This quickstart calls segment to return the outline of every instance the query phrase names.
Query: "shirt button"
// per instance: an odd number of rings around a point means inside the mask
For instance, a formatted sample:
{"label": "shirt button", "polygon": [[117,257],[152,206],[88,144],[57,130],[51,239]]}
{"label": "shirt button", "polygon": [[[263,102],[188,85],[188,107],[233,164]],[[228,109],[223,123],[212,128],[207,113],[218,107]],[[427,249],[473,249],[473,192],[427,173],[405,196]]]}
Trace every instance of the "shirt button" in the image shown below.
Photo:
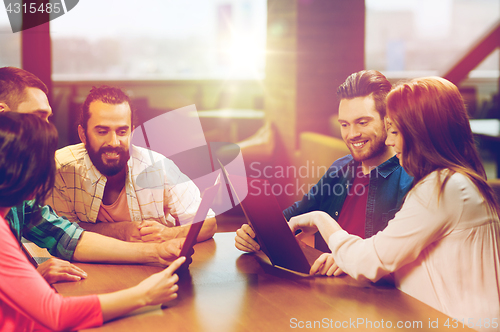
{"label": "shirt button", "polygon": [[335,214],[335,216],[338,216],[338,211],[336,211]]}

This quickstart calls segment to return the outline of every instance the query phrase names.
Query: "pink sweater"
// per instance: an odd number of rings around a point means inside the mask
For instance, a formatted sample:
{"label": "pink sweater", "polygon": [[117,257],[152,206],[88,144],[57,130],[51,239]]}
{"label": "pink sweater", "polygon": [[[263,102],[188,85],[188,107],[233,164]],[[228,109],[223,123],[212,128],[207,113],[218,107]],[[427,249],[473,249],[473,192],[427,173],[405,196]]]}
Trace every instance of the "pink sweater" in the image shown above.
{"label": "pink sweater", "polygon": [[64,297],[56,293],[47,283],[30,263],[22,252],[6,221],[0,215],[0,331],[28,331],[49,329],[50,330],[75,330],[102,325],[103,321],[99,299],[96,295],[77,297]]}

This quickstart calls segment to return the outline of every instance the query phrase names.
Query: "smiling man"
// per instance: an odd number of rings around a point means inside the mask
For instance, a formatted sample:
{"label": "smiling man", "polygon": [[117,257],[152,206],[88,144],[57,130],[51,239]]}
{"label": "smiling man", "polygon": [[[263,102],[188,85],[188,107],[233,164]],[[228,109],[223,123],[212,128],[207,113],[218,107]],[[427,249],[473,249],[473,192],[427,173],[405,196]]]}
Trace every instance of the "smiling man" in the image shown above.
{"label": "smiling man", "polygon": [[[78,133],[82,143],[62,148],[56,152],[56,162],[57,170],[55,187],[52,196],[47,202],[59,213],[87,230],[128,241],[154,241],[158,242],[186,236],[189,229],[188,223],[193,219],[201,201],[200,192],[196,185],[180,171],[172,161],[155,152],[131,145],[131,133],[134,127],[134,110],[128,97],[121,89],[105,86],[93,88],[83,104]],[[210,211],[197,239],[201,241],[212,237],[216,228],[215,214]],[[144,188],[137,182],[138,176],[145,173],[156,180],[150,188]]]}
{"label": "smiling man", "polygon": [[[388,222],[400,208],[404,198],[411,186],[412,179],[399,164],[392,147],[384,145],[387,135],[384,123],[386,112],[385,98],[391,89],[391,83],[379,71],[360,71],[349,76],[344,83],[339,86],[337,93],[340,100],[338,121],[341,127],[342,138],[352,153],[334,162],[322,178],[302,199],[283,211],[287,220],[295,216],[314,211],[323,211],[329,213],[348,232],[364,238],[370,237],[386,227]],[[260,249],[254,240],[255,234],[249,225],[244,225],[237,232],[235,246],[242,251],[255,251]],[[315,236],[315,245],[319,250],[330,251],[321,236]]]}

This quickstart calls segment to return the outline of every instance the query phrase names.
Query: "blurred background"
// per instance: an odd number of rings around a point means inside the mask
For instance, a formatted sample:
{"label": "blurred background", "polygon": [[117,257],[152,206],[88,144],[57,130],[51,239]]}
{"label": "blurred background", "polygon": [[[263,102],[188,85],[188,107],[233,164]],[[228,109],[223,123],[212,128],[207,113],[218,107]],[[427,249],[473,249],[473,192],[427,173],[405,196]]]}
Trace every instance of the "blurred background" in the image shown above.
{"label": "blurred background", "polygon": [[[435,75],[446,77],[460,87],[472,119],[489,119],[473,123],[479,148],[490,178],[496,178],[500,151],[499,67],[500,63],[500,0],[173,0],[84,0],[64,15],[43,25],[13,34],[6,12],[0,10],[0,65],[21,67],[39,76],[50,88],[50,99],[54,114],[52,121],[59,129],[61,146],[79,142],[76,129],[79,107],[92,86],[106,84],[121,87],[129,93],[138,111],[140,123],[174,109],[195,103],[207,141],[238,142],[242,148],[249,177],[269,176],[283,191],[276,193],[284,206],[302,195],[297,189],[291,194],[283,192],[284,184],[291,183],[297,188],[304,183],[314,183],[336,158],[348,153],[341,140],[335,116],[338,108],[336,90],[349,74],[364,69],[378,69],[393,82],[416,77]],[[304,167],[302,174],[287,172],[281,176],[276,171]]]}

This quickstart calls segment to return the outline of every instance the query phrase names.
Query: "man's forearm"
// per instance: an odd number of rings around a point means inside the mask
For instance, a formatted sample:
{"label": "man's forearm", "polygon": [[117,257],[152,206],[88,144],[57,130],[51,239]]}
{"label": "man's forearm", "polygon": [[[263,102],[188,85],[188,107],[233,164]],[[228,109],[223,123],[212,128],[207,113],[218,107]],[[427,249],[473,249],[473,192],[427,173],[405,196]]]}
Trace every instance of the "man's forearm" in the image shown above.
{"label": "man's forearm", "polygon": [[76,247],[72,260],[83,262],[123,263],[151,263],[158,262],[157,244],[153,243],[125,242],[99,234],[91,232],[83,232]]}
{"label": "man's forearm", "polygon": [[[215,217],[211,218],[207,218],[204,223],[198,235],[197,240],[199,242],[207,240],[213,237],[216,231],[217,227],[216,221]],[[188,225],[172,227],[168,227],[165,229],[168,234],[168,238],[183,238],[187,237],[189,230],[191,226],[189,223]]]}
{"label": "man's forearm", "polygon": [[201,229],[197,239],[198,242],[204,241],[209,239],[212,238],[215,233],[217,229],[217,225],[215,217],[211,217],[213,218],[207,218],[204,223],[202,228]]}
{"label": "man's forearm", "polygon": [[140,241],[139,223],[133,222],[116,222],[112,223],[104,222],[92,223],[84,222],[80,222],[79,226],[88,231],[96,233],[124,241]]}

